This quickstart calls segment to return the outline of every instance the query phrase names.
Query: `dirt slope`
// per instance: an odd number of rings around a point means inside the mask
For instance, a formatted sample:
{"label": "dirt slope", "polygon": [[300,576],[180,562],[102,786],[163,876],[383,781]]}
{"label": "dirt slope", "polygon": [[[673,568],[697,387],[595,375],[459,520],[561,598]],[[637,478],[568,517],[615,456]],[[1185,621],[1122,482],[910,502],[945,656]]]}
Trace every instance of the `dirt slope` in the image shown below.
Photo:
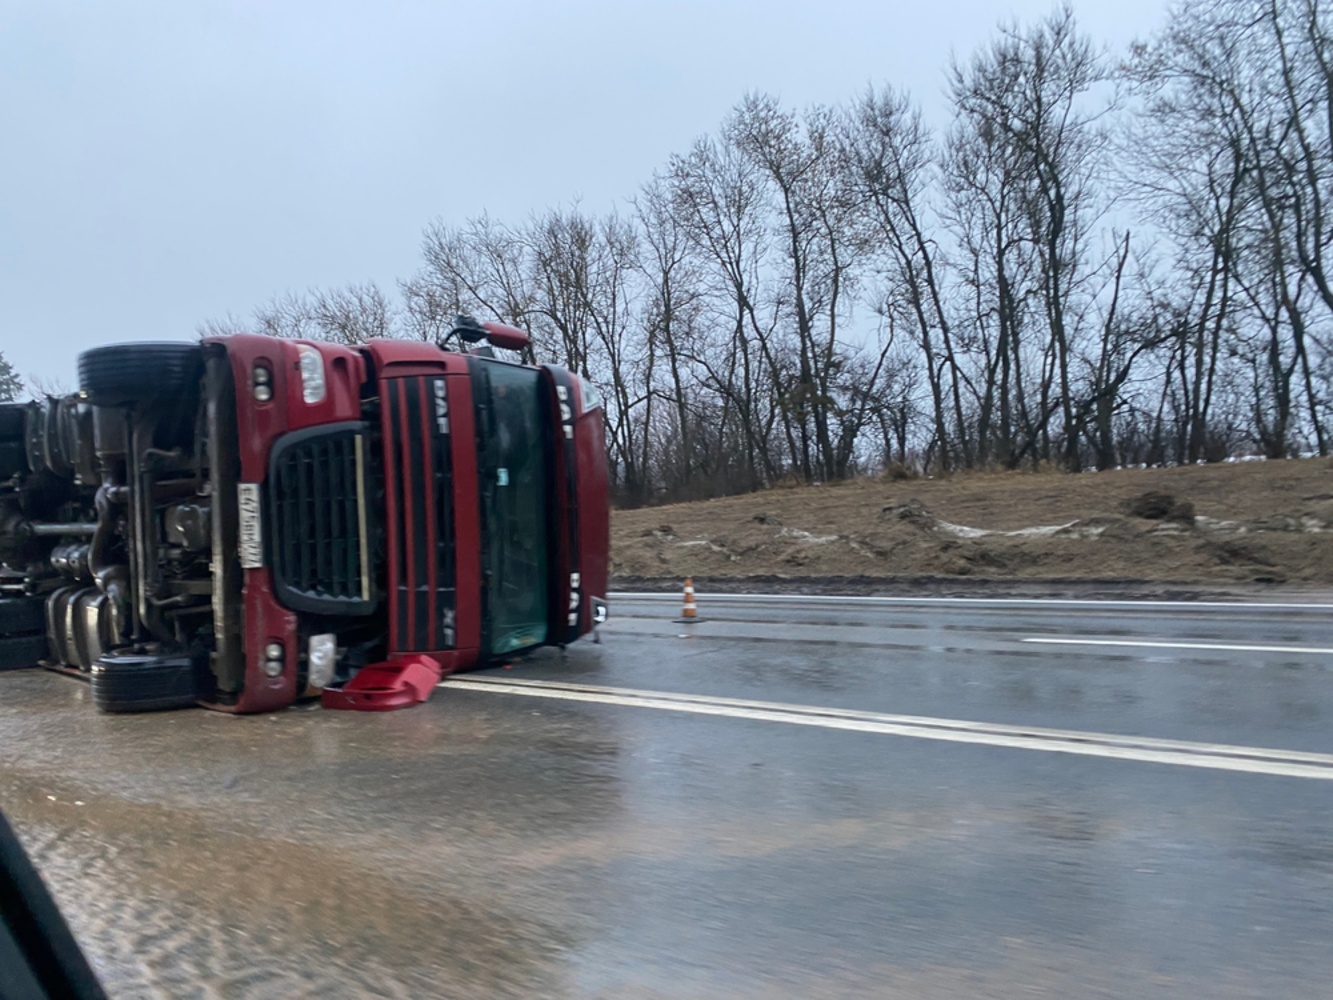
{"label": "dirt slope", "polygon": [[1308,589],[1333,585],[1333,460],[1325,458],[1066,475],[1058,473],[978,473],[940,479],[865,480],[831,486],[780,489],[749,496],[613,513],[612,568],[614,586],[677,582],[687,575],[716,584],[836,578],[866,590],[904,580],[985,581],[1137,581],[1199,585],[1287,584]]}

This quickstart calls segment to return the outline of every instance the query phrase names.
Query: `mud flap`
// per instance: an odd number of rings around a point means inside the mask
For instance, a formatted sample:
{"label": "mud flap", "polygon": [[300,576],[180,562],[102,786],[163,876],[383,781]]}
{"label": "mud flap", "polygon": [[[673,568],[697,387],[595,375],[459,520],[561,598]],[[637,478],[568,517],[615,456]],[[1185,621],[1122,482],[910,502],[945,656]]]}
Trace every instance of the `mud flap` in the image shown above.
{"label": "mud flap", "polygon": [[433,658],[418,655],[364,667],[347,683],[337,688],[326,688],[321,696],[321,707],[328,709],[369,711],[387,711],[408,707],[426,701],[442,678],[443,669]]}

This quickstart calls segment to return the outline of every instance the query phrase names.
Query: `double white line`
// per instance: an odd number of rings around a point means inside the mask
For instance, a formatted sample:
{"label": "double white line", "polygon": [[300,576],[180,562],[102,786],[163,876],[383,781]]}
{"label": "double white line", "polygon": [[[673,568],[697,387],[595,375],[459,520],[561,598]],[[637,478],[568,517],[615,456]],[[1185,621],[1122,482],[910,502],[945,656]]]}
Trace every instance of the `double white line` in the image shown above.
{"label": "double white line", "polygon": [[466,676],[449,678],[440,685],[451,689],[662,710],[683,713],[782,723],[875,734],[1220,770],[1333,781],[1333,755],[1087,732],[990,724],[959,720],[889,714],[636,689],[496,677]]}

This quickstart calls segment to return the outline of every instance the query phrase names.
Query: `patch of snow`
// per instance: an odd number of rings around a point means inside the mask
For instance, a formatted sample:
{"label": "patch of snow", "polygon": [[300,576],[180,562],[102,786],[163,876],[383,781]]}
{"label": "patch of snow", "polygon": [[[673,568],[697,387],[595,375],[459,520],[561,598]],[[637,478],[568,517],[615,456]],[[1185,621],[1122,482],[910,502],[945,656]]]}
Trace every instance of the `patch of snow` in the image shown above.
{"label": "patch of snow", "polygon": [[1107,530],[1107,525],[1080,524],[1077,520],[1060,529],[1060,533],[1070,537],[1085,539],[1097,538]]}
{"label": "patch of snow", "polygon": [[946,521],[937,520],[935,525],[937,529],[957,537],[966,538],[979,538],[997,533],[992,531],[954,524]]}
{"label": "patch of snow", "polygon": [[[1071,528],[1077,523],[1077,519],[1063,524],[1048,526],[1037,526],[1006,532],[1002,532],[1005,536],[1014,537],[1032,536],[1039,537],[1047,537]],[[1098,535],[1105,528],[1097,529]]]}
{"label": "patch of snow", "polygon": [[1195,526],[1205,531],[1241,535],[1249,534],[1253,531],[1268,531],[1306,533],[1325,533],[1333,530],[1333,526],[1321,519],[1310,515],[1295,516],[1280,515],[1271,518],[1255,520],[1247,522],[1222,520],[1199,516],[1195,517]]}
{"label": "patch of snow", "polygon": [[1161,521],[1147,531],[1146,534],[1157,535],[1180,535],[1189,534],[1191,530],[1191,526],[1182,524],[1178,522],[1166,521]]}
{"label": "patch of snow", "polygon": [[778,533],[779,537],[790,537],[804,544],[823,544],[836,541],[841,537],[837,535],[817,535],[797,529],[783,527]]}
{"label": "patch of snow", "polygon": [[[989,530],[954,524],[949,522],[937,521],[936,525],[938,529],[960,538],[979,538],[989,536],[1014,537],[1047,537],[1073,527],[1078,521],[1072,521],[1057,525],[1034,526],[1010,531]],[[1098,527],[1094,534],[1100,534],[1103,529]]]}

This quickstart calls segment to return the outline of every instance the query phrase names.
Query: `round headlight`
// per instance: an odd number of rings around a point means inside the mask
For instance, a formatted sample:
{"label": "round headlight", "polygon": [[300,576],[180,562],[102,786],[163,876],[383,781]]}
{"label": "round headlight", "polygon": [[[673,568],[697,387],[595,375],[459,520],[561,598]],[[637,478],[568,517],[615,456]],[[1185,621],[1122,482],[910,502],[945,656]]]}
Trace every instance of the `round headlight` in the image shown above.
{"label": "round headlight", "polygon": [[284,668],[284,664],[279,660],[267,660],[264,665],[264,672],[268,677],[273,678],[280,676]]}
{"label": "round headlight", "polygon": [[265,655],[267,659],[274,660],[282,660],[284,651],[282,645],[277,642],[270,642],[265,648]]}
{"label": "round headlight", "polygon": [[271,400],[272,396],[272,389],[267,384],[259,384],[254,389],[254,397],[258,402],[265,403]]}

